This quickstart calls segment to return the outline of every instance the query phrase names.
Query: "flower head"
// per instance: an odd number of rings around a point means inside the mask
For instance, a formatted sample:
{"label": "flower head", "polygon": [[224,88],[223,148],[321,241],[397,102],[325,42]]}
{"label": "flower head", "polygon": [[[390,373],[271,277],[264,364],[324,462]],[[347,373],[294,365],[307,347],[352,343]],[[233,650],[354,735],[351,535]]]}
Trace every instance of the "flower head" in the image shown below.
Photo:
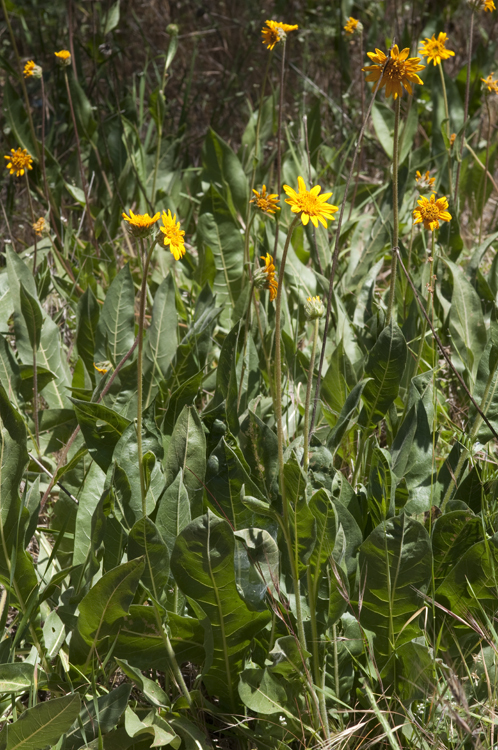
{"label": "flower head", "polygon": [[281,23],[271,20],[266,20],[266,29],[264,26],[261,32],[263,37],[262,42],[267,45],[267,49],[272,50],[275,46],[277,44],[286,40],[286,36],[288,32],[298,29],[298,25],[292,25]]}
{"label": "flower head", "polygon": [[456,133],[452,133],[450,136],[450,148],[453,148],[456,138]]}
{"label": "flower head", "polygon": [[498,79],[493,78],[495,72],[491,72],[486,78],[480,78],[484,85],[483,88],[487,88],[487,92],[488,94],[493,92],[498,94]]}
{"label": "flower head", "polygon": [[37,78],[42,78],[42,68],[35,64],[34,60],[29,60],[25,65],[23,71],[24,78],[28,78],[32,77]]}
{"label": "flower head", "polygon": [[355,36],[363,31],[363,27],[359,20],[352,18],[354,17],[350,17],[344,28],[345,33],[347,37],[351,39]]}
{"label": "flower head", "polygon": [[448,202],[446,196],[436,200],[433,193],[429,199],[421,196],[417,202],[420,208],[413,210],[414,224],[423,223],[425,228],[432,231],[439,228],[439,221],[447,222],[453,219],[446,209],[448,208]]}
{"label": "flower head", "polygon": [[272,194],[266,193],[266,187],[264,184],[260,193],[253,188],[253,192],[256,197],[250,200],[250,203],[255,203],[257,208],[259,208],[263,213],[274,214],[276,210],[280,210],[280,208],[277,204],[279,200],[278,194]]}
{"label": "flower head", "polygon": [[12,176],[15,173],[17,177],[23,176],[26,170],[32,170],[32,158],[29,154],[26,149],[17,148],[17,150],[11,149],[11,155],[5,155],[4,158],[8,161],[7,168]]}
{"label": "flower head", "polygon": [[49,233],[49,228],[46,221],[44,217],[40,217],[36,222],[32,224],[33,229],[38,236],[41,236]]}
{"label": "flower head", "polygon": [[468,3],[473,10],[482,11],[482,10],[487,11],[492,11],[496,9],[494,2],[494,0],[467,0]]}
{"label": "flower head", "polygon": [[103,362],[93,363],[94,368],[102,375],[107,373],[112,367],[112,366],[111,362],[107,361],[101,361]]}
{"label": "flower head", "polygon": [[412,91],[411,83],[419,83],[423,86],[423,82],[416,73],[426,67],[420,64],[420,58],[416,57],[412,58],[408,57],[410,51],[407,47],[400,52],[397,45],[393,45],[389,58],[380,50],[376,48],[375,53],[369,51],[367,54],[374,64],[361,69],[369,73],[365,80],[368,82],[381,80],[380,88],[386,86],[386,98],[392,94],[394,99],[402,95],[402,85],[411,95]]}
{"label": "flower head", "polygon": [[180,229],[180,222],[176,222],[176,214],[173,216],[168,208],[168,214],[163,210],[162,217],[163,226],[159,228],[164,234],[164,246],[170,246],[170,251],[174,256],[175,260],[179,260],[185,253],[184,238],[185,232]]}
{"label": "flower head", "polygon": [[428,63],[432,62],[434,66],[441,64],[441,61],[447,59],[455,54],[452,50],[446,49],[447,34],[441,31],[436,39],[434,34],[431,39],[427,38],[422,42],[422,46],[419,50],[419,54],[427,58]]}
{"label": "flower head", "polygon": [[319,295],[314,297],[308,297],[305,306],[305,314],[308,321],[310,321],[322,318],[325,312],[325,307]]}
{"label": "flower head", "polygon": [[122,216],[128,223],[128,229],[131,235],[137,238],[144,238],[150,235],[153,226],[158,220],[161,214],[158,212],[152,217],[147,213],[144,215],[134,214],[132,210],[130,210],[130,216],[128,216],[123,211]]}
{"label": "flower head", "polygon": [[486,12],[496,10],[496,7],[493,1],[494,0],[485,0],[484,3],[484,9]]}
{"label": "flower head", "polygon": [[316,229],[317,225],[319,220],[325,228],[327,226],[326,219],[334,219],[333,215],[339,208],[326,202],[333,193],[327,193],[320,196],[321,186],[315,186],[308,192],[303,178],[299,175],[298,180],[299,191],[297,194],[294,189],[287,185],[283,186],[284,190],[289,197],[285,202],[291,206],[292,213],[301,214],[301,222],[306,226],[310,220]]}
{"label": "flower head", "polygon": [[62,67],[71,65],[71,55],[69,51],[67,50],[62,50],[54,53],[57,59],[57,61]]}
{"label": "flower head", "polygon": [[261,257],[265,262],[265,266],[260,268],[258,272],[255,274],[254,281],[257,288],[267,288],[270,292],[270,301],[274,301],[277,295],[278,287],[278,283],[275,277],[275,267],[273,262],[273,258],[268,252],[267,255]]}
{"label": "flower head", "polygon": [[427,190],[434,191],[435,177],[431,177],[429,170],[423,175],[417,170],[415,179],[418,186],[421,190]]}

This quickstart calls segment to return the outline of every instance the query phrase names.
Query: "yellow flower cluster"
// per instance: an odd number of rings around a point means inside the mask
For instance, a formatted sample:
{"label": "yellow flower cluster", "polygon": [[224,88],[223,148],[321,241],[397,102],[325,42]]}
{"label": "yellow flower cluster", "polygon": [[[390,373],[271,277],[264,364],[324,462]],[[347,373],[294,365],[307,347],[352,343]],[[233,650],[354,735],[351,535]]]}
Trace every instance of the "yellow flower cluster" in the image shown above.
{"label": "yellow flower cluster", "polygon": [[280,210],[280,208],[277,204],[279,201],[278,194],[270,194],[266,192],[266,187],[264,184],[260,193],[254,189],[252,191],[256,196],[248,202],[255,203],[256,207],[260,209],[264,213],[271,214],[275,214],[275,211]]}
{"label": "yellow flower cluster", "polygon": [[386,87],[386,98],[392,94],[394,99],[402,95],[402,85],[411,94],[413,93],[411,83],[418,83],[423,86],[423,82],[417,74],[420,70],[424,69],[425,65],[420,65],[420,58],[416,57],[412,58],[408,57],[410,51],[407,47],[400,52],[398,46],[394,45],[391,50],[389,58],[382,51],[376,48],[375,53],[371,52],[366,53],[374,64],[361,69],[368,74],[365,80],[369,82],[376,82],[381,78],[380,88]]}
{"label": "yellow flower cluster", "polygon": [[494,93],[498,94],[498,79],[493,78],[495,72],[491,72],[486,78],[480,78],[484,85],[483,87],[487,88],[487,93]]}
{"label": "yellow flower cluster", "polygon": [[431,39],[426,38],[419,50],[419,54],[427,58],[428,63],[432,62],[434,66],[441,64],[441,61],[447,59],[455,54],[452,50],[446,49],[447,34],[441,31],[436,39],[434,34]]}
{"label": "yellow flower cluster", "polygon": [[266,276],[264,287],[269,290],[270,294],[270,301],[274,301],[277,295],[278,289],[278,283],[275,277],[275,266],[273,262],[273,258],[268,252],[265,256],[260,256],[265,262],[265,266],[261,270]]}
{"label": "yellow flower cluster", "polygon": [[262,42],[266,45],[268,50],[273,50],[276,45],[277,44],[286,40],[286,35],[291,31],[298,29],[298,25],[291,25],[278,22],[271,20],[266,20],[266,29],[264,26],[261,32],[263,37]]}
{"label": "yellow flower cluster", "polygon": [[17,150],[11,149],[11,155],[5,155],[4,158],[8,161],[7,165],[7,169],[9,169],[11,175],[16,174],[17,177],[24,175],[26,170],[32,170],[32,165],[33,161],[26,149],[17,148]]}
{"label": "yellow flower cluster", "polygon": [[184,238],[185,232],[180,229],[180,222],[176,222],[176,215],[172,215],[169,209],[167,214],[164,210],[161,216],[159,211],[152,217],[147,213],[143,215],[135,214],[130,210],[130,217],[123,212],[121,217],[128,222],[128,228],[132,236],[143,239],[151,234],[154,224],[158,221],[160,216],[164,225],[160,227],[160,231],[164,234],[164,246],[169,247],[171,252],[177,261],[185,254]]}

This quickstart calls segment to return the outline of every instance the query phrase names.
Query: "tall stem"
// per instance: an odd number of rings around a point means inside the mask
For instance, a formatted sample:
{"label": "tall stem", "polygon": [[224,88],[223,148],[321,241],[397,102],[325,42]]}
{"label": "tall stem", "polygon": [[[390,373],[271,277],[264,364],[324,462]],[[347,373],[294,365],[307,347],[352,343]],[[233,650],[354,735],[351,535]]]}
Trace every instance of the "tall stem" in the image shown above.
{"label": "tall stem", "polygon": [[[281,139],[282,119],[283,99],[284,81],[285,61],[286,43],[284,42],[282,46],[281,72],[280,79],[279,104],[277,142],[277,190],[279,197],[281,193]],[[274,250],[273,256],[274,258],[274,263],[276,264],[278,249],[279,227],[279,221],[277,217]]]}
{"label": "tall stem", "polygon": [[[352,198],[351,199],[348,220],[350,219],[353,210],[357,192],[361,170],[362,158],[361,160],[362,152],[362,144],[360,147],[358,158],[358,164]],[[365,100],[365,85],[364,78],[361,76],[361,121],[363,122],[364,118]],[[361,61],[363,58],[363,31],[361,31],[359,36],[360,56]]]}
{"label": "tall stem", "polygon": [[[33,415],[35,430],[36,449],[39,451],[39,432],[38,409],[38,398],[37,367],[37,347],[33,344]],[[32,228],[35,223],[35,218],[29,183],[28,172],[25,170],[26,184],[31,216]],[[35,277],[37,260],[37,236],[35,230],[34,237],[33,273]]]}
{"label": "tall stem", "polygon": [[470,81],[471,71],[473,33],[475,9],[472,9],[469,36],[467,66],[467,72],[465,98],[464,111],[464,119],[463,130],[461,138],[459,157],[457,168],[455,186],[455,200],[458,204],[459,197],[458,193],[463,151],[468,114],[469,104]]}
{"label": "tall stem", "polygon": [[100,253],[94,232],[93,221],[90,210],[90,206],[88,188],[86,177],[83,167],[80,142],[77,124],[71,95],[68,77],[66,68],[64,68],[64,75],[68,99],[75,137],[80,174],[84,193],[86,210],[86,217],[91,240],[96,252],[97,257],[100,257]]}
{"label": "tall stem", "polygon": [[309,445],[308,440],[309,434],[310,406],[314,368],[319,326],[319,319],[317,318],[314,322],[313,338],[312,343],[312,350],[309,370],[305,404],[304,425],[304,450],[303,463],[305,474],[308,470],[309,452]]}
{"label": "tall stem", "polygon": [[484,215],[484,210],[486,203],[486,197],[489,162],[489,153],[492,127],[489,103],[489,97],[487,94],[485,98],[488,118],[488,129],[486,147],[485,173],[484,178],[484,184],[480,223],[479,234],[479,244],[481,243]]}
{"label": "tall stem", "polygon": [[[450,120],[448,103],[447,94],[445,83],[442,61],[439,65],[443,95],[445,111],[446,125],[446,130],[448,143],[450,139]],[[451,155],[451,148],[448,144],[447,148],[448,162],[449,184],[449,192],[450,198],[452,195],[452,178]]]}
{"label": "tall stem", "polygon": [[398,151],[399,143],[400,100],[398,96],[395,101],[395,114],[393,144],[393,235],[391,269],[391,275],[388,307],[386,319],[386,325],[390,323],[394,304],[395,296],[397,261],[397,256],[396,252],[399,242],[398,192],[398,169],[399,155]]}
{"label": "tall stem", "polygon": [[[431,309],[432,301],[432,284],[434,263],[435,241],[435,229],[432,232],[432,240],[430,260],[430,276],[428,294],[426,312],[428,316]],[[414,376],[418,375],[418,370],[422,356],[427,326],[427,322],[426,317],[423,317],[422,330],[421,332],[419,348],[414,372]]]}

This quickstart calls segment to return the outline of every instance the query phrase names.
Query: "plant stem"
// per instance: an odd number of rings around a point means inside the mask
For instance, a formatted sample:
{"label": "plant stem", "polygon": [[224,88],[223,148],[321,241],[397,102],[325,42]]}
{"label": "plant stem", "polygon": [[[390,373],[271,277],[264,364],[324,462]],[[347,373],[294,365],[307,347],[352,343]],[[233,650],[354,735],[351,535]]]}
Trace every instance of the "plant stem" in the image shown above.
{"label": "plant stem", "polygon": [[395,102],[395,114],[393,144],[393,234],[390,288],[389,295],[388,308],[386,318],[386,326],[390,323],[392,315],[395,298],[397,259],[396,249],[398,248],[399,240],[398,194],[398,169],[399,155],[398,151],[399,143],[400,100],[398,96]]}
{"label": "plant stem", "polygon": [[[320,669],[320,657],[319,640],[316,616],[316,588],[313,584],[310,565],[307,566],[307,583],[308,595],[310,599],[310,614],[312,637],[313,671],[313,678],[316,685],[322,688],[322,672],[325,671]],[[322,689],[319,696],[319,711],[326,739],[330,737],[330,731],[324,691]],[[315,576],[319,575],[318,569]]]}
{"label": "plant stem", "polygon": [[189,706],[192,706],[192,699],[189,691],[187,687],[182,674],[167,632],[162,622],[156,602],[154,600],[153,605],[158,628],[161,634],[169,662],[173,673],[179,687]]}
{"label": "plant stem", "polygon": [[[432,302],[432,294],[431,290],[432,284],[434,262],[435,242],[435,229],[432,232],[432,237],[430,261],[430,276],[428,293],[426,313],[428,315],[430,311]],[[422,328],[418,353],[414,372],[414,376],[418,375],[418,370],[422,356],[427,326],[427,322],[426,317],[423,317]]]}
{"label": "plant stem", "polygon": [[[284,41],[282,45],[281,73],[280,78],[279,105],[277,140],[277,192],[280,198],[281,192],[281,134],[283,101],[284,79],[285,64],[286,42]],[[279,221],[277,217],[276,225],[274,249],[273,255],[275,265],[277,259],[278,249],[279,227]]]}
{"label": "plant stem", "polygon": [[92,216],[91,215],[88,188],[87,182],[83,167],[80,142],[78,129],[71,95],[68,77],[66,68],[64,68],[64,76],[68,98],[75,137],[78,159],[80,173],[85,200],[87,222],[91,240],[96,252],[97,257],[100,257],[100,251],[95,236]]}
{"label": "plant stem", "polygon": [[143,462],[142,447],[143,389],[143,382],[142,378],[143,368],[143,338],[145,319],[145,310],[147,295],[147,277],[150,260],[156,241],[151,242],[150,247],[146,255],[143,239],[140,237],[140,244],[141,254],[144,259],[143,265],[142,282],[140,294],[139,320],[138,335],[137,390],[137,445],[143,518],[147,516],[146,505],[146,497],[145,478]]}
{"label": "plant stem", "polygon": [[[362,144],[360,144],[360,148],[358,156],[358,165],[353,192],[350,204],[350,208],[348,216],[348,222],[351,217],[356,197],[361,169]],[[365,100],[365,85],[364,78],[361,76],[361,121],[363,122],[364,118]],[[363,31],[361,31],[359,36],[360,56],[361,61],[363,58]]]}
{"label": "plant stem", "polygon": [[[450,138],[450,120],[448,102],[444,76],[442,61],[438,66],[440,71],[441,80],[443,95],[445,111],[446,123],[446,130],[448,142]],[[451,155],[451,149],[449,145],[447,148],[448,162],[449,184],[449,191],[450,199],[452,196],[452,178]]]}
{"label": "plant stem", "polygon": [[315,361],[319,326],[319,319],[317,318],[314,322],[314,326],[312,342],[312,350],[309,370],[305,404],[304,425],[304,446],[303,465],[305,473],[308,471],[309,451],[309,446],[308,442],[309,432],[310,405]]}
{"label": "plant stem", "polygon": [[484,209],[487,201],[486,200],[487,183],[489,164],[489,152],[492,126],[490,109],[489,104],[489,97],[487,94],[485,98],[488,120],[488,129],[486,147],[486,157],[485,164],[484,185],[481,212],[479,234],[479,244],[481,243],[484,218]]}
{"label": "plant stem", "polygon": [[467,66],[466,88],[465,95],[463,126],[463,130],[461,138],[460,149],[455,182],[455,201],[458,206],[459,196],[459,185],[463,151],[465,139],[465,135],[468,115],[469,103],[470,82],[472,55],[472,49],[474,22],[475,9],[472,8],[469,36]]}
{"label": "plant stem", "polygon": [[163,122],[160,118],[160,98],[164,96],[164,92],[167,70],[169,63],[168,56],[166,53],[161,84],[161,88],[158,92],[156,103],[156,111],[158,120],[156,124],[157,126],[157,140],[155,160],[151,198],[152,205],[155,203],[155,199],[157,176],[159,166],[162,138]]}

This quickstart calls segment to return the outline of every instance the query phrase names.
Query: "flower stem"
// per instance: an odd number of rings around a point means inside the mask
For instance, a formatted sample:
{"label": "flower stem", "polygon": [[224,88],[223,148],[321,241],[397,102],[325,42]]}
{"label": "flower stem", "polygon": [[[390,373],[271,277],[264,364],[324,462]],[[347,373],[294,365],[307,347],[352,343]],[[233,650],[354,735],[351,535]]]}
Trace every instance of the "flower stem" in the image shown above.
{"label": "flower stem", "polygon": [[156,241],[152,242],[146,255],[143,240],[144,239],[140,239],[141,253],[144,258],[144,262],[140,295],[139,321],[138,334],[137,390],[137,445],[143,517],[146,518],[146,493],[142,449],[143,387],[142,375],[143,371],[143,338],[145,319],[145,308],[147,296],[147,277],[149,265],[152,254]]}
{"label": "flower stem", "polygon": [[[432,292],[431,292],[433,272],[434,263],[435,241],[435,232],[433,229],[432,234],[432,239],[430,261],[430,277],[427,302],[426,312],[428,316],[431,309],[432,301]],[[418,370],[422,356],[427,326],[427,321],[425,317],[423,317],[422,329],[420,338],[420,342],[418,352],[416,363],[414,371],[414,376],[418,375]]]}
{"label": "flower stem", "polygon": [[455,200],[458,205],[459,195],[459,185],[463,151],[465,139],[466,126],[467,122],[469,105],[470,80],[471,72],[472,50],[475,8],[472,8],[469,36],[467,64],[467,72],[464,111],[463,126],[463,130],[461,138],[459,158],[458,160],[455,184]]}
{"label": "flower stem", "polygon": [[[448,103],[447,94],[442,63],[440,63],[439,66],[443,95],[445,111],[447,140],[448,138],[448,142],[450,138],[450,120]],[[451,199],[452,193],[452,178],[451,155],[451,148],[449,145],[447,148],[448,162],[449,184],[449,194]]]}
{"label": "flower stem", "polygon": [[486,147],[486,154],[485,167],[484,182],[483,197],[482,201],[480,222],[479,235],[479,245],[481,242],[484,217],[484,210],[486,203],[486,197],[489,162],[489,152],[492,128],[491,115],[489,104],[489,97],[487,94],[485,98],[488,118],[488,129]]}
{"label": "flower stem", "polygon": [[312,352],[311,354],[305,404],[304,425],[304,452],[303,463],[305,474],[308,470],[309,452],[309,446],[308,442],[309,432],[310,404],[315,361],[319,326],[319,319],[317,318],[314,322],[313,338],[312,343]]}
{"label": "flower stem", "polygon": [[[39,432],[38,409],[38,401],[37,364],[37,348],[34,344],[33,349],[33,414],[35,430],[35,438],[37,451],[39,452]],[[25,170],[26,184],[31,216],[32,227],[35,223],[34,212],[29,183],[28,172]],[[36,272],[37,252],[37,236],[35,230],[34,239],[33,272],[34,277]]]}
{"label": "flower stem", "polygon": [[[282,121],[283,99],[284,82],[285,60],[286,44],[285,41],[282,46],[281,72],[280,79],[279,106],[277,139],[277,192],[280,198],[281,190],[281,139]],[[277,259],[278,249],[279,227],[279,220],[277,217],[276,225],[274,251],[273,255],[275,265]]]}
{"label": "flower stem", "polygon": [[395,298],[396,277],[397,265],[397,256],[396,252],[399,242],[398,194],[398,173],[399,151],[399,133],[400,111],[400,96],[395,101],[395,114],[393,144],[393,237],[391,267],[391,275],[389,297],[387,314],[386,319],[386,325],[390,324]]}

